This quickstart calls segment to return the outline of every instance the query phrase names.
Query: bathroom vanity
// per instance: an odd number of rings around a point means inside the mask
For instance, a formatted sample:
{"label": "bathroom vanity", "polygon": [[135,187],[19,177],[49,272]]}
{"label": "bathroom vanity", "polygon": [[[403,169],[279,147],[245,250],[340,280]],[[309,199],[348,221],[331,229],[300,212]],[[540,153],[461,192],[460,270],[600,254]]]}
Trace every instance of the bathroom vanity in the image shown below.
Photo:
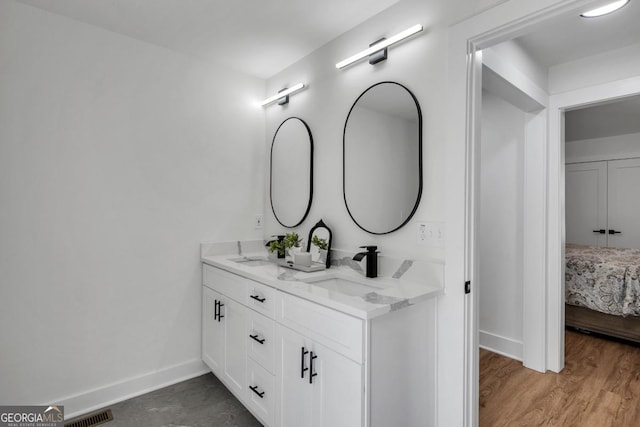
{"label": "bathroom vanity", "polygon": [[[421,396],[434,380],[428,369],[416,368],[422,357],[412,351],[416,348],[414,329],[433,304],[426,303],[442,292],[442,264],[398,261],[397,269],[391,260],[385,260],[394,274],[367,280],[346,255],[345,263],[320,272],[306,273],[287,269],[269,260],[261,242],[243,242],[243,255],[238,255],[239,242],[203,245],[201,258],[203,275],[202,300],[202,359],[228,388],[265,426],[324,426],[339,427],[406,425],[419,425]],[[423,283],[403,278],[409,269],[415,269],[411,276],[424,278]]]}

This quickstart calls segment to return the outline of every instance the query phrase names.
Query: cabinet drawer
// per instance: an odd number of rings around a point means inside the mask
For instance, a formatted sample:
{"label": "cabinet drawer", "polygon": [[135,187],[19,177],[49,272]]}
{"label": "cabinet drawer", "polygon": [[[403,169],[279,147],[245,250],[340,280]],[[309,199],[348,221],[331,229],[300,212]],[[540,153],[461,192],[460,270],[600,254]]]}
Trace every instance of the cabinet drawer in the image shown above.
{"label": "cabinet drawer", "polygon": [[252,360],[251,358],[247,358],[247,376],[248,382],[246,398],[246,403],[263,422],[269,427],[275,425],[275,381],[274,376]]}
{"label": "cabinet drawer", "polygon": [[208,265],[203,263],[203,284],[208,287],[225,295],[239,302],[244,304],[246,296],[246,282],[249,280],[242,277]]}
{"label": "cabinet drawer", "polygon": [[274,373],[275,341],[275,321],[251,310],[247,310],[248,314],[246,322],[247,329],[246,334],[248,354],[252,359],[263,367],[268,371]]}
{"label": "cabinet drawer", "polygon": [[347,315],[300,298],[283,293],[278,301],[277,320],[282,324],[296,331],[359,363],[363,363],[363,339],[364,329],[362,320]]}
{"label": "cabinet drawer", "polygon": [[277,290],[257,282],[251,281],[247,281],[246,287],[247,293],[247,299],[246,297],[247,306],[259,312],[272,319],[275,319],[275,313]]}

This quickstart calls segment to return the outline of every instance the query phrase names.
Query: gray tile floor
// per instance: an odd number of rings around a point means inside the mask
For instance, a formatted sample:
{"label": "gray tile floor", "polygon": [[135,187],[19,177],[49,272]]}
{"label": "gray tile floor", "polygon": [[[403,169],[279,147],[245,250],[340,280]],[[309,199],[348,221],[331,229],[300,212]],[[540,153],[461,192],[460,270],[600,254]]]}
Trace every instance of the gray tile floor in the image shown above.
{"label": "gray tile floor", "polygon": [[261,425],[227,389],[213,374],[208,374],[133,398],[105,408],[112,410],[114,420],[100,426],[109,427],[213,427],[252,427]]}

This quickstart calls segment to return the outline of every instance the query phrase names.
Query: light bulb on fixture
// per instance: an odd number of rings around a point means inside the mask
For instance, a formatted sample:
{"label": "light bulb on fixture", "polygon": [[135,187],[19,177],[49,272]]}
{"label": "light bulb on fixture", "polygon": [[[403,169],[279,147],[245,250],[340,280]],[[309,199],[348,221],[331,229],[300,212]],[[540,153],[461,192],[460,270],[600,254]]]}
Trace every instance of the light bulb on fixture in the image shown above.
{"label": "light bulb on fixture", "polygon": [[304,88],[305,86],[304,84],[300,83],[295,85],[290,88],[285,89],[279,92],[275,95],[268,98],[261,102],[261,106],[263,107],[275,102],[286,98],[288,103],[288,96]]}
{"label": "light bulb on fixture", "polygon": [[586,18],[591,18],[603,16],[611,13],[619,9],[628,4],[630,0],[618,0],[611,3],[605,5],[601,7],[596,8],[583,13],[579,16]]}
{"label": "light bulb on fixture", "polygon": [[[422,25],[417,24],[387,39],[383,39],[380,41],[375,43],[368,48],[336,64],[336,68],[340,69],[382,50],[423,30]],[[384,59],[386,59],[385,55]]]}

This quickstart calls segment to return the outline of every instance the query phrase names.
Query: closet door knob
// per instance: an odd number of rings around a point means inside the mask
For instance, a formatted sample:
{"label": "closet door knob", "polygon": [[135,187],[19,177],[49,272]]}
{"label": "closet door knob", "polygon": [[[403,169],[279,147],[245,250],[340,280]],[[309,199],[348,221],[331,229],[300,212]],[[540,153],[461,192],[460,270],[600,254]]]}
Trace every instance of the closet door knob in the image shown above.
{"label": "closet door knob", "polygon": [[594,233],[605,234],[606,232],[606,230],[604,229],[600,229],[598,230],[593,230]]}
{"label": "closet door knob", "polygon": [[621,231],[615,231],[617,230],[610,229],[609,232],[610,235],[617,234],[621,234]]}

